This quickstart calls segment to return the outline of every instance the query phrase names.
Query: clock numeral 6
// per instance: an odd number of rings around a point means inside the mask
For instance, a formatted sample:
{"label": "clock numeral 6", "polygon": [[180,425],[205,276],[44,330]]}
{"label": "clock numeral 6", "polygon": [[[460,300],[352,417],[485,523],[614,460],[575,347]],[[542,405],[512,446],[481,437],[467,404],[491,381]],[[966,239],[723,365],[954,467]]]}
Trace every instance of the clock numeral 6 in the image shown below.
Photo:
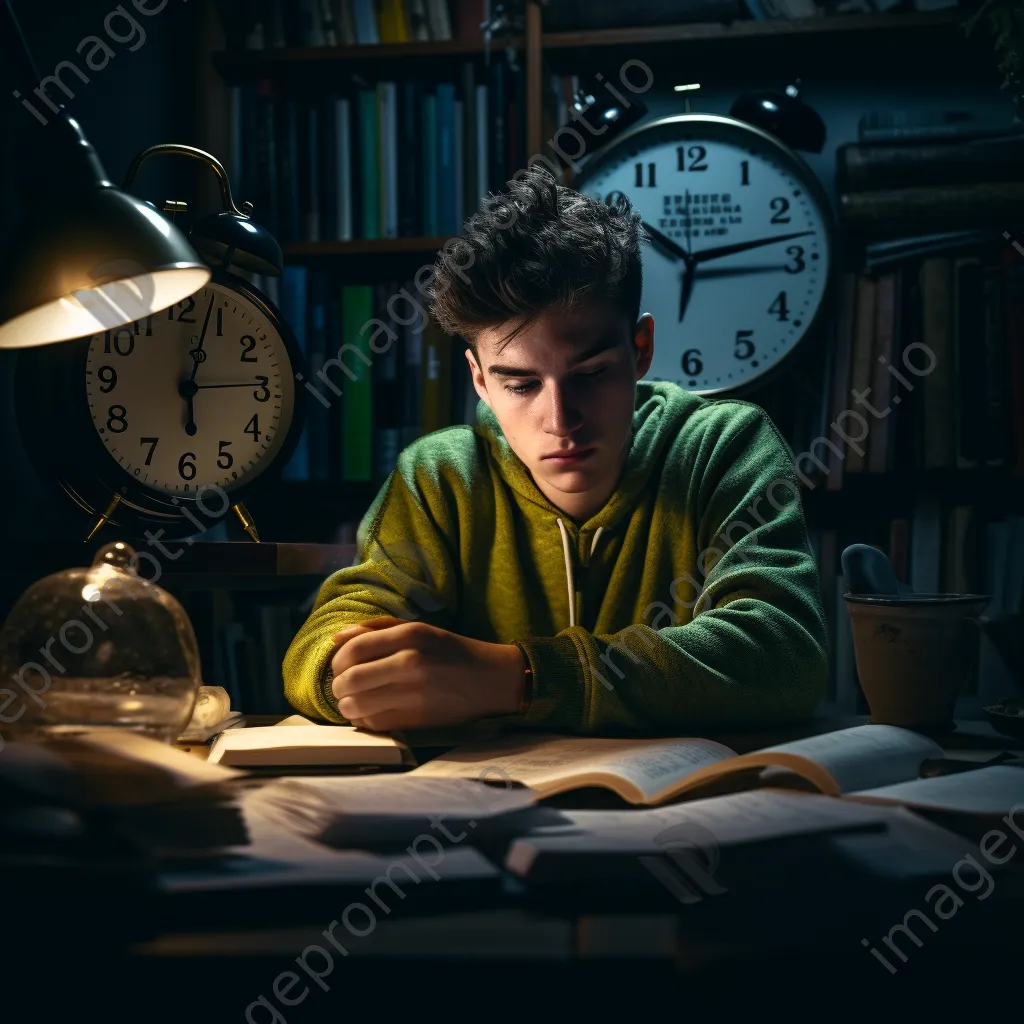
{"label": "clock numeral 6", "polygon": [[703,364],[700,350],[696,349],[688,349],[683,353],[681,361],[681,366],[684,372],[687,376],[692,378],[697,376],[703,372]]}
{"label": "clock numeral 6", "polygon": [[220,469],[229,469],[233,464],[233,456],[224,449],[230,446],[232,442],[228,441],[219,441],[217,464]]}
{"label": "clock numeral 6", "polygon": [[252,336],[243,336],[240,340],[240,344],[244,347],[240,357],[240,362],[258,362],[257,356],[250,356],[256,345],[256,339]]}
{"label": "clock numeral 6", "polygon": [[121,405],[111,405],[108,410],[108,419],[106,425],[107,429],[114,433],[121,433],[127,430],[128,426],[126,416],[126,408]]}
{"label": "clock numeral 6", "polygon": [[751,358],[755,351],[755,346],[751,338],[754,332],[751,330],[737,330],[735,340],[734,357],[741,360],[745,360]]}
{"label": "clock numeral 6", "polygon": [[148,466],[151,464],[154,453],[159,440],[157,437],[142,437],[140,440],[140,445],[149,445],[150,447],[143,465]]}
{"label": "clock numeral 6", "polygon": [[117,383],[117,374],[115,369],[109,365],[102,365],[99,369],[97,374],[101,384],[100,391],[103,393],[108,393],[113,390]]}
{"label": "clock numeral 6", "polygon": [[267,402],[270,398],[270,391],[268,385],[269,377],[257,375],[256,379],[259,384],[259,389],[253,392],[254,399],[259,402]]}
{"label": "clock numeral 6", "polygon": [[178,464],[178,474],[183,479],[189,481],[195,478],[196,474],[196,467],[193,461],[196,457],[195,453],[187,452],[182,454]]}

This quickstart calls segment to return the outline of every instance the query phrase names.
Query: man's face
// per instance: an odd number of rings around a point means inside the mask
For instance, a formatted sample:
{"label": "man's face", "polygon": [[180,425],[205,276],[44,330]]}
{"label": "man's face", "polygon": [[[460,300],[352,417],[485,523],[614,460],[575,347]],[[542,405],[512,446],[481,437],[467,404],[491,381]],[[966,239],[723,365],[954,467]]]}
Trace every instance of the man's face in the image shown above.
{"label": "man's face", "polygon": [[596,300],[569,313],[551,309],[543,312],[510,342],[502,344],[512,328],[511,324],[482,332],[476,339],[480,364],[467,352],[476,391],[493,411],[512,450],[527,467],[541,492],[572,517],[585,518],[597,512],[616,487],[630,445],[636,382],[647,372],[653,352],[653,319],[646,315],[634,326],[620,310]]}

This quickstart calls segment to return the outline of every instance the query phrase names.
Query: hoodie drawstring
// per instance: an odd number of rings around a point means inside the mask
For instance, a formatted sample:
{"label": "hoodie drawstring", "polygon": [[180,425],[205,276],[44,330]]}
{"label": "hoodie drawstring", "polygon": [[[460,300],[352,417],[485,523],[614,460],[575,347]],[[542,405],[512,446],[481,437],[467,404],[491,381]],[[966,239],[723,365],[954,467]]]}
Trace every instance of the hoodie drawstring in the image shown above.
{"label": "hoodie drawstring", "polygon": [[[567,579],[570,626],[577,626],[575,607],[575,590],[571,556],[568,535],[564,524],[561,518],[557,518],[556,521],[561,534]],[[603,531],[603,527],[598,527],[593,538],[588,560],[593,557],[599,537]]]}

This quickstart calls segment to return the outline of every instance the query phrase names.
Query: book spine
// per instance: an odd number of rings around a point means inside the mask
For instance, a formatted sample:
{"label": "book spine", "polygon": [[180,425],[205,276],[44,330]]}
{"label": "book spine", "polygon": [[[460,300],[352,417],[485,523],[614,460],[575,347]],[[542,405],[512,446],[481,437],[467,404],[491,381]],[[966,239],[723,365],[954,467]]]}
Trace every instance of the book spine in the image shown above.
{"label": "book spine", "polygon": [[[282,289],[282,314],[294,333],[298,347],[304,356],[308,358],[307,312],[308,275],[307,268],[301,265],[288,265],[284,267]],[[310,479],[309,458],[309,438],[310,424],[306,422],[291,457],[283,470],[283,480],[304,481]]]}
{"label": "book spine", "polygon": [[883,229],[889,234],[941,224],[944,229],[973,228],[992,223],[1012,223],[1024,200],[1024,184],[1017,182],[989,182],[981,184],[920,187],[840,193],[840,213],[845,225],[867,229]]}
{"label": "book spine", "polygon": [[378,139],[379,135],[377,109],[377,95],[375,90],[359,90],[359,127],[361,146],[361,172],[362,238],[373,239],[379,237],[379,177],[378,156],[379,148]]}
{"label": "book spine", "polygon": [[368,326],[373,317],[372,288],[362,285],[350,285],[343,288],[344,363],[351,378],[345,386],[345,400],[342,404],[343,412],[342,435],[342,479],[346,482],[369,482],[372,478],[372,443],[373,415],[371,366],[372,358],[369,342],[371,332]]}
{"label": "book spine", "polygon": [[335,101],[335,125],[337,210],[336,239],[344,241],[354,238],[353,225],[353,186],[351,124],[351,104],[347,98],[340,98]]}

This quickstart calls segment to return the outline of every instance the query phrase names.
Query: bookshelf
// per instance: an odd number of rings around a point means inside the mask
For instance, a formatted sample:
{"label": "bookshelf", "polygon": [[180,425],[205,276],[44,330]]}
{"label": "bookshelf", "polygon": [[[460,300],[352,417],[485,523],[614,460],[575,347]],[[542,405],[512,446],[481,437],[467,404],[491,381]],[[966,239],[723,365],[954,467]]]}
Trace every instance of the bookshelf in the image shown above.
{"label": "bookshelf", "polygon": [[[522,35],[492,47],[491,63],[510,45],[521,66],[521,106],[515,126],[520,154],[541,153],[552,129],[544,103],[550,74],[584,73],[632,56],[703,82],[772,81],[781,86],[780,76],[794,74],[846,83],[864,81],[879,67],[896,82],[938,81],[999,83],[990,40],[982,32],[968,40],[960,27],[968,14],[964,8],[927,13],[849,14],[809,18],[545,32],[541,4],[527,0]],[[842,600],[838,557],[846,543],[873,542],[902,561],[907,576],[912,562],[941,588],[966,585],[982,590],[991,579],[993,542],[1007,558],[1017,550],[1006,536],[1024,514],[1024,464],[962,465],[954,443],[940,466],[905,451],[882,459],[883,471],[847,466],[840,485],[811,472],[803,503],[821,568],[823,595],[834,643],[846,668],[833,664],[830,696],[855,711],[856,683],[849,670],[850,648],[841,640]],[[410,77],[428,83],[459,80],[462,67],[471,66],[477,82],[488,80],[484,46],[479,39],[230,52],[217,48],[210,34],[205,62],[222,91],[264,81],[288,97],[338,81],[365,84]],[[284,241],[287,262],[331,275],[330,282],[404,280],[414,267],[427,264],[450,235],[441,232],[392,237]],[[357,522],[377,492],[380,482],[335,480],[288,481],[265,507],[251,509],[270,539],[334,541],[339,520]],[[828,421],[827,352],[837,346],[838,325],[850,314],[837,298],[819,341],[786,379],[745,398],[762,403],[799,453]],[[227,128],[207,111],[210,149],[222,148]],[[904,286],[916,288],[918,265],[907,264]],[[837,258],[847,273],[860,274],[862,268],[844,263],[848,255],[837,246]],[[944,416],[971,404],[954,394]],[[822,396],[817,410],[800,410],[813,394]],[[449,353],[453,372],[463,360],[458,351]],[[960,531],[960,543],[946,538],[948,528]]]}

